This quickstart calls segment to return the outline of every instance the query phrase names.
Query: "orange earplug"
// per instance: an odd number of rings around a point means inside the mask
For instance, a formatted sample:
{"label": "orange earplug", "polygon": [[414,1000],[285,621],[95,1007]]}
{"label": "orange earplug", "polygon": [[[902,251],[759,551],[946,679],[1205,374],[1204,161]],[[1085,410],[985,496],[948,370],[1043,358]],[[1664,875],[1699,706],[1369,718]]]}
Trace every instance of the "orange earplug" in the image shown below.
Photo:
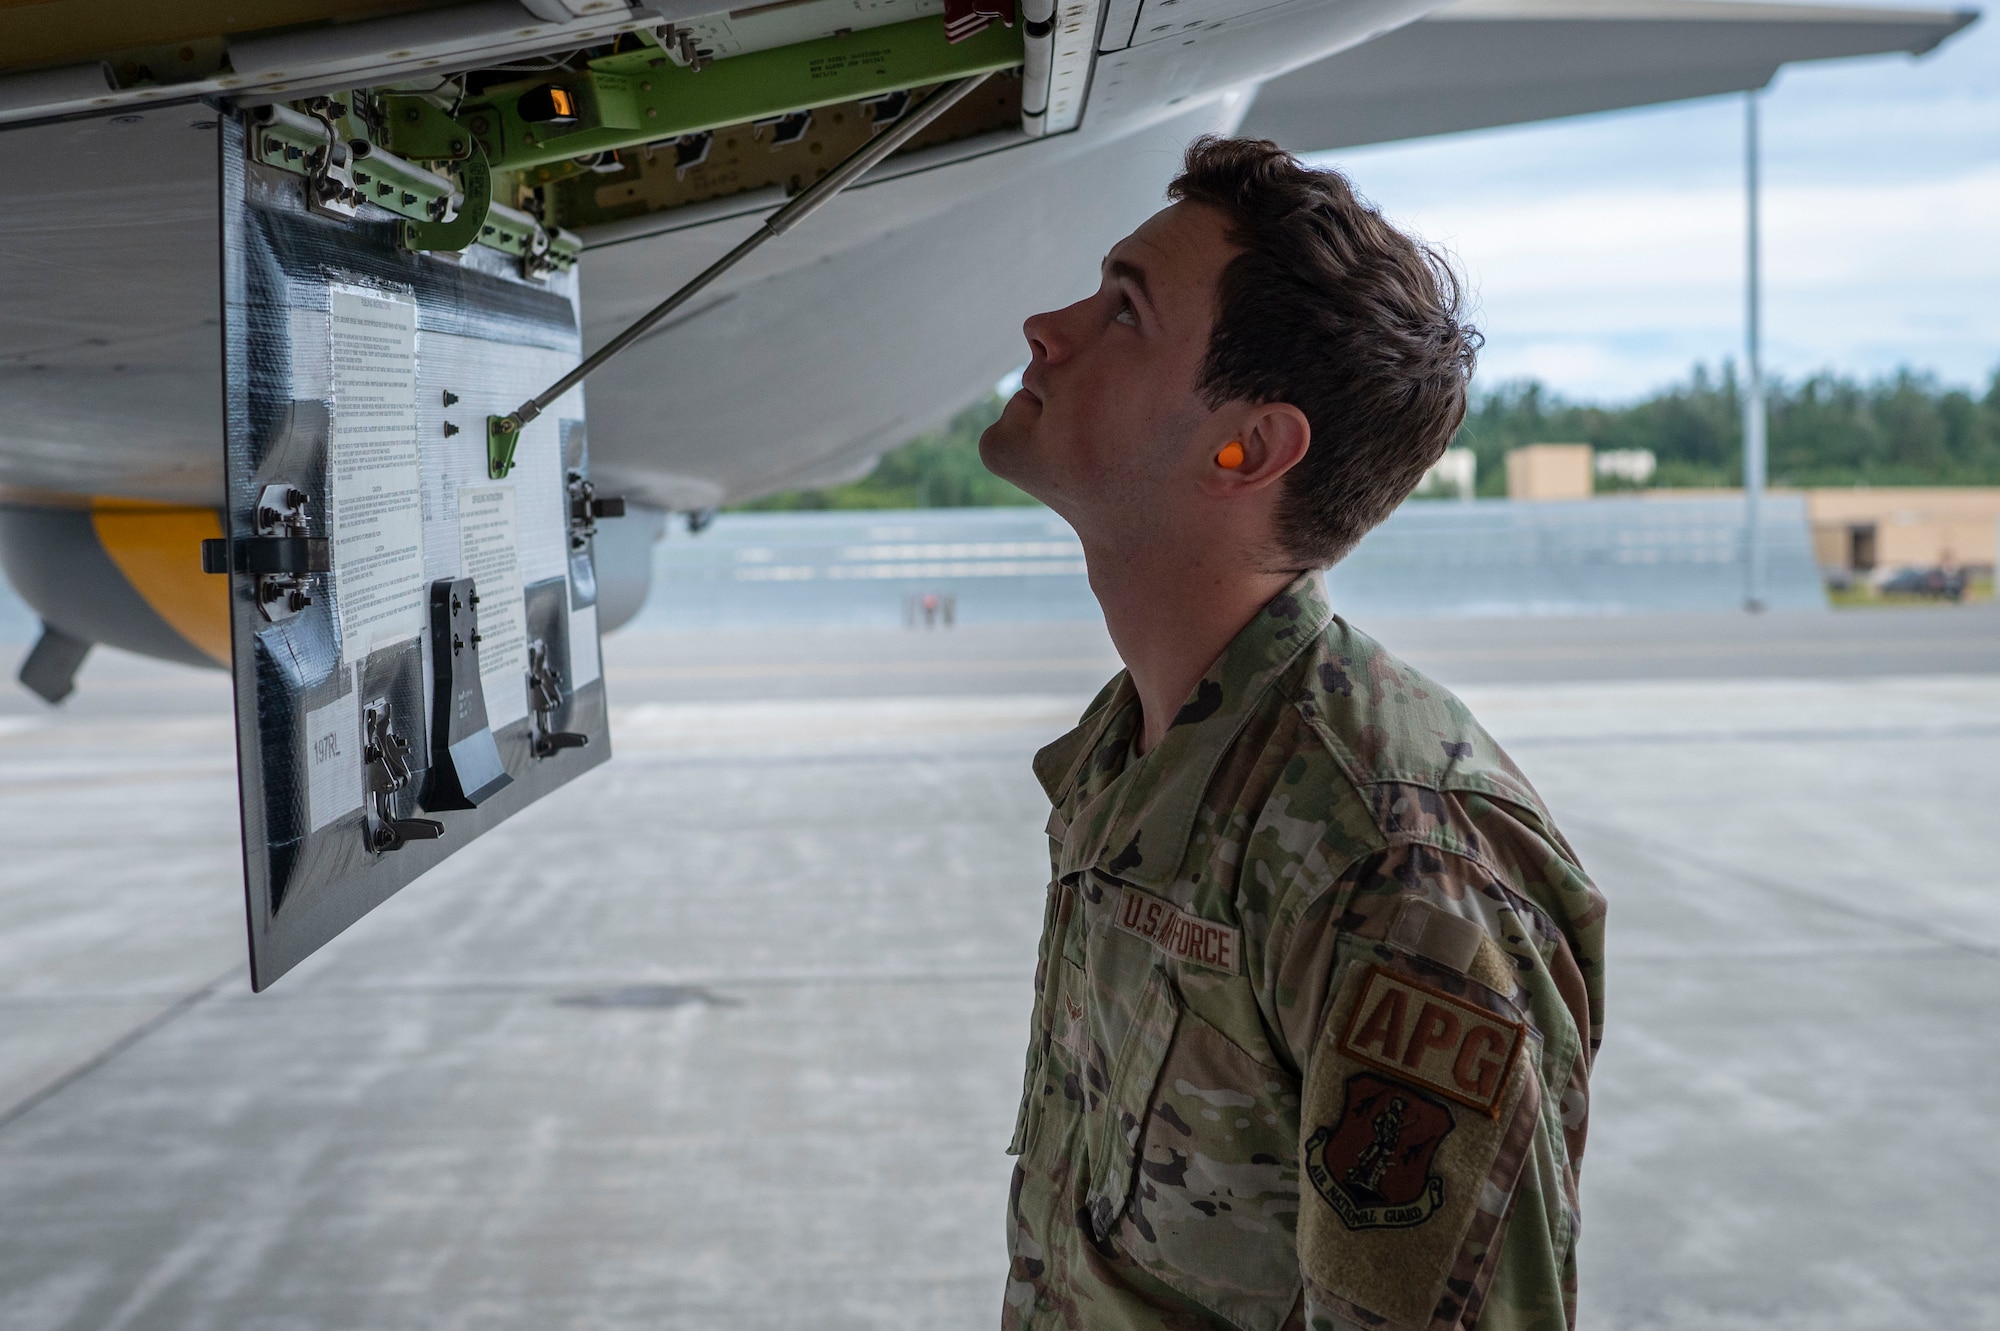
{"label": "orange earplug", "polygon": [[1242,467],[1246,456],[1243,445],[1235,440],[1224,445],[1216,456],[1216,464],[1224,469],[1233,470]]}

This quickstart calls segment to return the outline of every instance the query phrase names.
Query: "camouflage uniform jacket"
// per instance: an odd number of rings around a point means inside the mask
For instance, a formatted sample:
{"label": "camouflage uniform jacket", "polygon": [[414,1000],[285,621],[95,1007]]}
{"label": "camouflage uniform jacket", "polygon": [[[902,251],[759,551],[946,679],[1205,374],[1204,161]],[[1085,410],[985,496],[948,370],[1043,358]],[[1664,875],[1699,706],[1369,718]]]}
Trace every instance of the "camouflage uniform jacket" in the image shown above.
{"label": "camouflage uniform jacket", "polygon": [[1527,781],[1457,699],[1330,614],[1316,574],[1271,601],[1211,667],[1154,751],[1129,759],[1140,708],[1128,675],[1111,682],[1072,732],[1037,754],[1035,769],[1051,799],[1052,864],[1010,1204],[1005,1327],[1121,1331],[1128,1328],[1561,1328],[1574,1324],[1579,1165],[1586,1131],[1588,1072],[1600,1032],[1603,902]]}

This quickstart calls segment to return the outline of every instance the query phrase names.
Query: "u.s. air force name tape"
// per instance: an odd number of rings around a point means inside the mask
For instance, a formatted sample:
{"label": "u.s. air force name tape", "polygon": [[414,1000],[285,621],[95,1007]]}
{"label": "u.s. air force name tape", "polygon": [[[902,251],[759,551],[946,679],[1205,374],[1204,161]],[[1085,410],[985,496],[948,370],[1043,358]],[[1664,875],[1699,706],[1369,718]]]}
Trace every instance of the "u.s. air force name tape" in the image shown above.
{"label": "u.s. air force name tape", "polygon": [[1241,949],[1239,929],[1204,919],[1131,887],[1123,887],[1112,919],[1118,928],[1147,940],[1162,952],[1178,960],[1235,974],[1239,969]]}

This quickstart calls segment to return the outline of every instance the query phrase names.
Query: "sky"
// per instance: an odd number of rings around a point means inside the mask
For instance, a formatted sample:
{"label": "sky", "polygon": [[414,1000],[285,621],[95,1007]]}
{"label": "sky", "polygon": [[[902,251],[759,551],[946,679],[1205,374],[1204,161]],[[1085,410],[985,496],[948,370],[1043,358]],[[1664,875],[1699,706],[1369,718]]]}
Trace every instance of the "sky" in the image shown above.
{"label": "sky", "polygon": [[[1741,356],[1744,320],[1743,98],[1739,95],[1341,152],[1316,159],[1339,166],[1384,212],[1451,252],[1472,281],[1476,321],[1487,335],[1478,386],[1532,377],[1570,399],[1616,404],[1685,378],[1693,364]],[[2000,362],[2000,11],[1990,0],[1986,17],[1923,59],[1896,56],[1802,64],[1782,70],[1762,98],[1765,360],[1767,371],[1792,380],[1822,369],[1871,378],[1907,366],[1983,391]]]}

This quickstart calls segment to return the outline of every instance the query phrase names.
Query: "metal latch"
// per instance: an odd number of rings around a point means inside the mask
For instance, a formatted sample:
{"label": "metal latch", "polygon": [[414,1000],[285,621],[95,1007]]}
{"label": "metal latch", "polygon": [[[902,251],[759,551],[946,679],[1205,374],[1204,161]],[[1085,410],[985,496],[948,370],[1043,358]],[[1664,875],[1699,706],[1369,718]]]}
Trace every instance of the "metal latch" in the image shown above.
{"label": "metal latch", "polygon": [[307,580],[331,570],[330,544],[327,538],[307,536],[309,497],[304,491],[283,482],[264,486],[255,509],[256,536],[236,539],[216,538],[201,542],[202,569],[208,574],[244,574],[255,578],[255,600],[260,610],[272,623],[287,619],[313,603]]}
{"label": "metal latch", "polygon": [[596,520],[625,517],[626,503],[622,497],[597,498],[592,483],[580,472],[572,471],[567,474],[569,503],[570,545],[573,550],[581,550],[596,533]]}
{"label": "metal latch", "polygon": [[564,700],[559,680],[550,664],[546,640],[536,639],[529,645],[529,678],[530,698],[535,720],[534,752],[538,758],[547,758],[565,749],[580,748],[588,744],[588,735],[554,729],[556,715]]}
{"label": "metal latch", "polygon": [[368,793],[366,834],[369,850],[378,853],[399,849],[409,841],[441,838],[444,824],[431,819],[394,817],[390,800],[410,784],[413,774],[408,761],[409,743],[396,731],[387,698],[377,698],[365,708],[363,760],[365,764]]}

